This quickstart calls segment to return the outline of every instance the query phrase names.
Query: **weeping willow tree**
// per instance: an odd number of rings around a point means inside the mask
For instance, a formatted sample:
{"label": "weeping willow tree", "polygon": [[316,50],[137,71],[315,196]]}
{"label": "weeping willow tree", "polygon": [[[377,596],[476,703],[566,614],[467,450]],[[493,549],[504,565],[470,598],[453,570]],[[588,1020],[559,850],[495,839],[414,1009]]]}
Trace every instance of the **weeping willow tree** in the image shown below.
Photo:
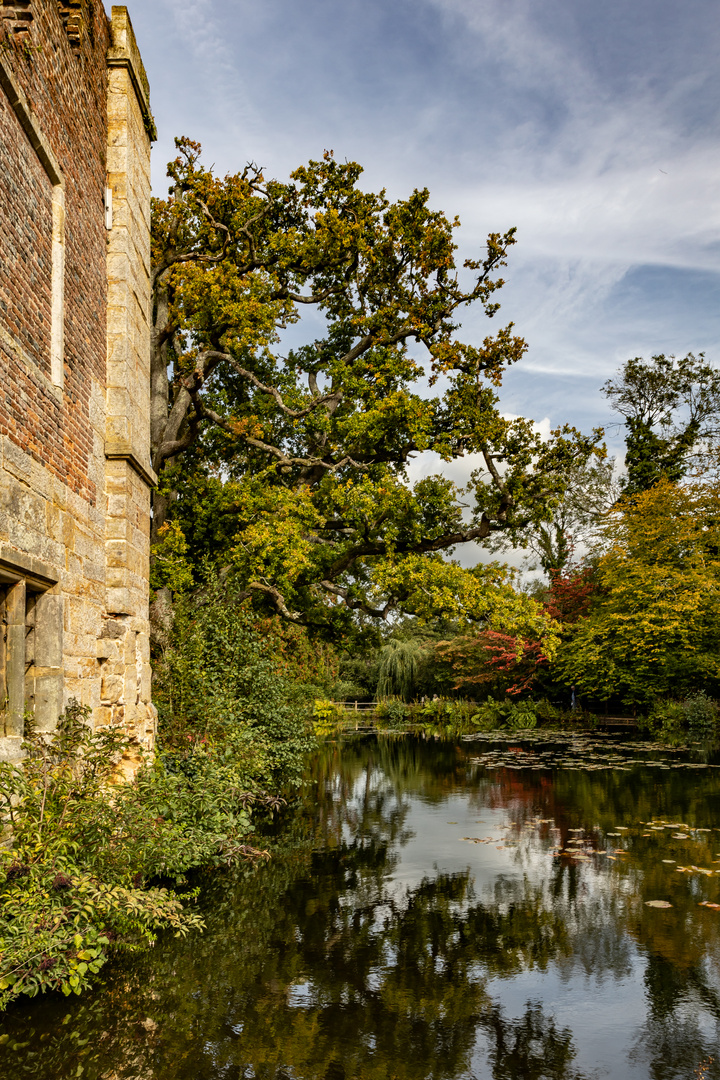
{"label": "weeping willow tree", "polygon": [[411,700],[417,682],[421,664],[425,657],[427,651],[420,641],[414,640],[401,641],[391,640],[381,649],[377,698],[397,696],[406,701]]}

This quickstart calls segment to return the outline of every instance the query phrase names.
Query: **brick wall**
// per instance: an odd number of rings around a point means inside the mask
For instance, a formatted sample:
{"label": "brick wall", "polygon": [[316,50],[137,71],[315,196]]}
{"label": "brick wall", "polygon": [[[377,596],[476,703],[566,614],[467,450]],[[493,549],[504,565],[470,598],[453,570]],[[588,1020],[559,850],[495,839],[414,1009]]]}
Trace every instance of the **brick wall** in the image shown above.
{"label": "brick wall", "polygon": [[[0,403],[0,431],[94,505],[100,495],[88,471],[93,442],[89,436],[92,381],[105,383],[106,297],[104,206],[107,134],[106,85],[106,55],[109,44],[108,21],[101,4],[83,4],[85,24],[78,48],[69,38],[57,3],[35,0],[28,6],[33,18],[25,35],[6,31],[0,56],[27,100],[60,168],[65,188],[64,393],[59,402],[37,375],[49,375],[50,295],[48,285],[51,201],[51,184],[35,152],[3,94],[3,133],[11,135],[4,154],[14,159],[0,171],[0,211],[18,236],[3,236],[3,264],[9,247],[9,266],[0,281],[0,297],[7,307],[2,326],[14,341],[0,340],[0,384],[15,391]],[[42,286],[38,293],[32,286],[33,280]]]}
{"label": "brick wall", "polygon": [[[0,317],[6,330],[46,376],[50,377],[52,196],[52,185],[6,97],[0,97],[0,220],[3,224],[3,258],[0,264]],[[0,414],[7,412],[6,425],[18,441],[23,439],[28,411],[22,405],[22,395],[28,394],[24,373],[16,372],[16,379],[8,379],[6,385],[7,401],[0,403]],[[5,360],[9,373],[14,373],[15,367],[11,356]],[[30,400],[36,396],[31,390]]]}
{"label": "brick wall", "polygon": [[[15,4],[5,0],[0,9],[0,601],[16,621],[0,620],[0,660],[7,653],[7,671],[25,669],[24,688],[15,689],[12,708],[0,700],[0,757],[17,757],[23,697],[41,729],[52,729],[63,704],[72,696],[92,707],[94,723],[122,723],[146,746],[153,744],[154,714],[149,695],[148,600],[149,470],[149,386],[144,325],[148,322],[149,158],[151,122],[146,79],[125,7],[113,7],[110,21],[98,0],[22,0]],[[116,189],[118,213],[108,232],[105,212],[105,184]],[[25,645],[16,612],[25,611]],[[114,299],[108,307],[108,270]],[[123,308],[122,293],[132,298]]]}

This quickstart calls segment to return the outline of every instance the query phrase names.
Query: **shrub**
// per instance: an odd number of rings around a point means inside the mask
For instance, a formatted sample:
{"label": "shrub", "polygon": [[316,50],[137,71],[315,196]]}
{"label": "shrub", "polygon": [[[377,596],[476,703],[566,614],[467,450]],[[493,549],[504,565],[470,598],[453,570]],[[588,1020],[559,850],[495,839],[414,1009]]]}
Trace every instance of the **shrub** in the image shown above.
{"label": "shrub", "polygon": [[399,727],[406,723],[411,715],[411,709],[403,700],[397,697],[389,697],[382,700],[378,701],[376,709],[376,716],[379,721],[385,722],[391,727]]}
{"label": "shrub", "polygon": [[111,948],[136,948],[154,941],[158,930],[170,928],[180,935],[203,925],[199,915],[185,905],[191,891],[183,898],[173,889],[156,883],[162,875],[182,885],[189,870],[197,866],[228,863],[262,854],[245,842],[251,831],[250,804],[263,796],[245,788],[244,760],[235,758],[232,741],[221,751],[192,743],[181,753],[146,762],[132,783],[114,784],[120,762],[132,743],[118,728],[89,729],[87,708],[71,702],[51,736],[37,734],[28,723],[23,764],[0,763],[0,821],[10,843],[0,853],[0,1008],[22,993],[32,996],[49,989],[80,993],[106,961]]}
{"label": "shrub", "polygon": [[473,717],[473,721],[483,730],[506,729],[513,731],[535,729],[537,722],[536,705],[531,701],[515,701],[508,698],[502,701],[495,700],[490,695]]}
{"label": "shrub", "polygon": [[680,741],[689,733],[700,736],[712,734],[717,730],[719,717],[718,705],[704,691],[687,696],[683,701],[668,699],[656,699],[647,717],[646,726],[660,738],[669,741]]}
{"label": "shrub", "polygon": [[301,782],[303,757],[314,745],[312,734],[312,694],[282,672],[286,662],[276,653],[274,636],[259,634],[250,614],[237,603],[231,591],[218,581],[213,581],[196,596],[180,598],[176,606],[170,644],[157,665],[153,695],[160,714],[160,745],[167,750],[182,750],[190,739],[212,746],[225,746],[230,739],[235,760],[244,762],[247,781],[271,788]]}
{"label": "shrub", "polygon": [[320,738],[336,733],[341,728],[345,715],[344,711],[333,701],[322,699],[316,699],[313,708],[313,729],[316,736]]}
{"label": "shrub", "polygon": [[475,706],[469,702],[462,699],[436,697],[421,705],[412,707],[413,718],[426,733],[440,736],[457,737],[473,730],[471,719]]}
{"label": "shrub", "polygon": [[718,725],[718,705],[703,690],[693,695],[686,697],[683,706],[688,726],[691,731],[701,733],[714,731]]}
{"label": "shrub", "polygon": [[[568,713],[564,710],[554,705],[544,697],[535,703],[535,712],[537,720],[540,724],[555,725],[561,724],[568,718]],[[574,715],[570,712],[570,716]]]}

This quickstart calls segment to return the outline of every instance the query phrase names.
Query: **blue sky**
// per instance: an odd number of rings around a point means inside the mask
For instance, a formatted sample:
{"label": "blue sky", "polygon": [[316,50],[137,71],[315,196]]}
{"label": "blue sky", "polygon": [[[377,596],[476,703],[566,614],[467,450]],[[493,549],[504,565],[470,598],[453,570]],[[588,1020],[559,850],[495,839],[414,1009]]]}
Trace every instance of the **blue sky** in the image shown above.
{"label": "blue sky", "polygon": [[[398,0],[132,0],[128,4],[151,84],[152,103],[160,135],[154,154],[154,188],[164,194],[164,164],[174,155],[172,137],[184,133],[204,143],[205,159],[224,174],[254,159],[268,174],[284,178],[293,167],[327,149],[365,165],[364,183],[398,197],[427,185],[434,205],[461,220],[460,256],[478,252],[488,231],[519,227],[496,320],[512,320],[531,346],[524,362],[510,373],[502,396],[506,410],[554,424],[568,420],[584,428],[613,420],[598,387],[628,357],[661,352],[701,351],[720,363],[720,78],[720,16],[711,0]],[[484,317],[468,318],[461,333],[467,340],[482,339],[489,330]]]}

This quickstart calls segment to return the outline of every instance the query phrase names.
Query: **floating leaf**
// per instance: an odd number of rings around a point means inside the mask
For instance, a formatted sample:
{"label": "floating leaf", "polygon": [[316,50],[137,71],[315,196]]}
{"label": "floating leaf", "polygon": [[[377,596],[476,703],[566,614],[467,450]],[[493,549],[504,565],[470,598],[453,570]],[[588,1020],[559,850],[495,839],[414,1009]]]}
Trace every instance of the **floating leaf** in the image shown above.
{"label": "floating leaf", "polygon": [[666,901],[662,900],[652,900],[644,902],[646,906],[663,909],[670,908],[674,905]]}

